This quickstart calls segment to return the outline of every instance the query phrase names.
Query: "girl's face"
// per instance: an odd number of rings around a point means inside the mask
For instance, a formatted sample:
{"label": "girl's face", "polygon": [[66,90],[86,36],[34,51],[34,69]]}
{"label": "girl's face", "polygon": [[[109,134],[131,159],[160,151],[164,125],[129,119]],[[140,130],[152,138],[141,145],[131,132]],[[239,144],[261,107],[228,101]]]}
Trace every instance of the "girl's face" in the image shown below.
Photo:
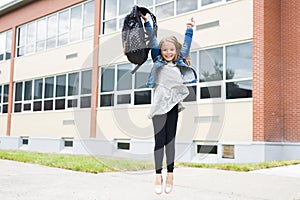
{"label": "girl's face", "polygon": [[168,62],[173,61],[175,59],[176,53],[176,48],[174,44],[170,42],[166,41],[161,45],[161,54],[164,60]]}

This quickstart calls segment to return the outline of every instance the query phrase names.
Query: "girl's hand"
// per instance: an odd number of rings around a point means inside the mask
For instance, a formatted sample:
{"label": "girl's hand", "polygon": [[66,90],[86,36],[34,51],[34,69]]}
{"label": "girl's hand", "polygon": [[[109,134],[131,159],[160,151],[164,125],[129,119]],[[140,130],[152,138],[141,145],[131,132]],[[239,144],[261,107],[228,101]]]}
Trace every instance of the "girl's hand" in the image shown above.
{"label": "girl's hand", "polygon": [[193,28],[195,24],[195,21],[193,17],[192,18],[188,20],[187,25],[186,23],[187,28]]}
{"label": "girl's hand", "polygon": [[148,19],[145,15],[141,14],[141,16],[145,23],[146,21],[147,23]]}

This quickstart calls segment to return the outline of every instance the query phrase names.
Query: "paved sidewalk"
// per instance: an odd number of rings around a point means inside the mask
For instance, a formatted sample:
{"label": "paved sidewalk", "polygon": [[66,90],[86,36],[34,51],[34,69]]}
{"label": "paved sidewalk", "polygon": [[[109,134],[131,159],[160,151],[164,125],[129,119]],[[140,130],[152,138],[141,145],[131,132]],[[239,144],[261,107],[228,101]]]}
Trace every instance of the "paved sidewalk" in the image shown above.
{"label": "paved sidewalk", "polygon": [[153,200],[160,199],[166,200],[170,199],[175,200],[245,200],[300,200],[300,165],[290,166],[250,172],[236,172],[208,169],[186,168],[176,168],[174,173],[175,177],[174,191],[170,194],[155,195],[153,191],[153,185],[154,175],[152,171],[127,172],[91,174],[60,169],[31,164],[22,163],[4,160],[0,160],[0,200],[102,200]]}

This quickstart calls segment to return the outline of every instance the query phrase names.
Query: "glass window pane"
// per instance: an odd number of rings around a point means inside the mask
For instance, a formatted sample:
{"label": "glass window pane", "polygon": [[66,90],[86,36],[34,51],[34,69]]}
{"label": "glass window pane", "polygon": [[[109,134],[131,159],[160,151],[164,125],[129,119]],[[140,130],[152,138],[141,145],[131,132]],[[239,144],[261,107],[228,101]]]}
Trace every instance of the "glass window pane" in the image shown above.
{"label": "glass window pane", "polygon": [[56,47],[56,37],[48,39],[46,45],[47,49]]}
{"label": "glass window pane", "polygon": [[64,97],[66,94],[66,75],[59,75],[61,76],[57,76],[56,79],[56,95],[54,96],[59,97]]}
{"label": "glass window pane", "polygon": [[26,81],[25,83],[24,100],[31,100],[32,98],[32,81]]}
{"label": "glass window pane", "polygon": [[91,106],[91,97],[89,96],[85,97],[81,97],[80,100],[80,108],[90,108]]}
{"label": "glass window pane", "polygon": [[146,7],[144,6],[148,7],[153,5],[153,0],[137,0],[137,4]]}
{"label": "glass window pane", "polygon": [[34,82],[34,99],[40,99],[42,98],[43,84],[43,79],[36,79]]}
{"label": "glass window pane", "polygon": [[65,10],[67,11],[60,12],[59,15],[59,34],[65,33],[69,31],[69,10]]}
{"label": "glass window pane", "polygon": [[81,77],[81,94],[90,94],[91,92],[92,71],[90,70],[82,72]]}
{"label": "glass window pane", "polygon": [[2,113],[8,113],[8,105],[3,105]]}
{"label": "glass window pane", "polygon": [[6,34],[2,33],[0,33],[0,61],[6,59],[4,58],[6,47]]}
{"label": "glass window pane", "polygon": [[48,77],[50,78],[45,78],[45,87],[44,98],[52,98],[54,94],[54,77]]}
{"label": "glass window pane", "polygon": [[252,42],[248,42],[246,43],[235,45],[233,45],[226,47],[226,79],[247,78],[251,78],[252,76]]}
{"label": "glass window pane", "polygon": [[35,43],[36,39],[36,23],[34,22],[29,24],[28,23],[27,30],[27,44]]}
{"label": "glass window pane", "polygon": [[134,4],[134,0],[125,0],[127,1],[122,0],[118,2],[120,3],[119,7],[119,15],[128,14],[129,14]]}
{"label": "glass window pane", "polygon": [[25,83],[24,100],[32,100],[32,81],[26,81]]}
{"label": "glass window pane", "polygon": [[252,81],[241,81],[237,82],[232,82],[226,83],[226,99],[246,98],[251,98],[252,96]]}
{"label": "glass window pane", "polygon": [[182,0],[177,0],[177,14],[180,14],[188,12],[195,10],[197,10],[197,6],[198,0],[188,0],[190,1]]}
{"label": "glass window pane", "polygon": [[44,102],[44,109],[45,111],[49,110],[53,110],[53,100],[47,100],[45,101]]}
{"label": "glass window pane", "polygon": [[12,30],[10,30],[6,32],[6,52],[7,52],[11,53],[12,41]]}
{"label": "glass window pane", "polygon": [[33,103],[33,111],[41,111],[42,109],[42,101],[37,101]]}
{"label": "glass window pane", "polygon": [[57,15],[52,15],[54,16],[50,16],[48,19],[47,28],[47,38],[51,38],[56,36],[57,32]]}
{"label": "glass window pane", "polygon": [[18,82],[20,83],[16,83],[15,88],[15,101],[22,101],[22,96],[23,82]]}
{"label": "glass window pane", "polygon": [[114,95],[112,94],[104,94],[106,95],[101,95],[100,98],[100,107],[113,106],[114,104]]}
{"label": "glass window pane", "polygon": [[37,23],[37,41],[40,41],[45,40],[46,36],[46,19],[41,19],[43,20],[39,20]]}
{"label": "glass window pane", "polygon": [[18,40],[17,42],[18,46],[22,46],[25,45],[26,33],[26,26],[21,26],[23,27],[19,27],[18,30]]}
{"label": "glass window pane", "polygon": [[68,100],[68,108],[74,108],[78,107],[78,99],[72,99]]}
{"label": "glass window pane", "polygon": [[200,99],[216,98],[221,98],[221,86],[211,86],[209,87],[202,87],[200,90]]}
{"label": "glass window pane", "polygon": [[143,88],[147,88],[146,84],[148,79],[149,74],[151,70],[153,63],[152,65],[152,61],[149,60],[147,61],[136,71],[135,76],[135,89]]}
{"label": "glass window pane", "polygon": [[101,92],[107,92],[112,91],[114,90],[115,74],[115,68],[113,67],[109,67],[105,68],[102,68],[101,71]]}
{"label": "glass window pane", "polygon": [[65,109],[65,99],[59,99],[55,100],[55,110],[60,110]]}
{"label": "glass window pane", "polygon": [[125,94],[121,95],[118,95],[117,98],[117,104],[130,104],[131,100],[131,95],[129,94]]}
{"label": "glass window pane", "polygon": [[22,111],[22,103],[18,103],[14,104],[14,112],[17,113]]}
{"label": "glass window pane", "polygon": [[115,19],[113,20],[108,21],[103,24],[103,34],[106,34],[116,31],[116,21]]}
{"label": "glass window pane", "polygon": [[31,103],[27,103],[29,104],[24,104],[23,107],[23,111],[31,111]]}
{"label": "glass window pane", "polygon": [[202,4],[200,5],[204,6],[207,5],[218,2],[221,2],[223,0],[202,0]]}
{"label": "glass window pane", "polygon": [[3,99],[3,103],[7,103],[8,102],[9,92],[9,85],[4,85],[3,92],[3,96],[4,94]]}
{"label": "glass window pane", "polygon": [[104,0],[104,6],[103,13],[104,11],[103,16],[104,16],[103,19],[105,20],[116,17],[117,15],[117,0]]}
{"label": "glass window pane", "polygon": [[78,95],[79,89],[79,73],[72,73],[68,75],[68,96]]}
{"label": "glass window pane", "polygon": [[84,5],[84,11],[83,22],[84,26],[94,24],[94,1],[90,1],[92,2],[89,2],[85,4]]}
{"label": "glass window pane", "polygon": [[159,6],[156,7],[156,17],[159,19],[163,19],[169,17],[174,16],[174,3],[172,2],[170,3]]}
{"label": "glass window pane", "polygon": [[71,22],[70,35],[70,39],[71,43],[73,41],[80,40],[81,30],[81,26],[82,12],[81,5],[76,7],[75,7],[71,9]]}
{"label": "glass window pane", "polygon": [[147,104],[151,104],[151,90],[147,90],[149,91],[139,91],[134,93],[134,105],[140,105]]}
{"label": "glass window pane", "polygon": [[83,30],[83,39],[87,39],[93,37],[94,33],[94,26],[88,26],[90,27],[85,27]]}
{"label": "glass window pane", "polygon": [[58,46],[60,46],[64,45],[68,43],[69,35],[67,34],[62,34],[64,35],[60,35],[58,39]]}
{"label": "glass window pane", "polygon": [[199,63],[200,80],[201,82],[212,81],[222,80],[223,78],[223,48],[221,47],[217,48],[205,50],[200,51],[200,65]]}
{"label": "glass window pane", "polygon": [[[0,85],[0,103],[2,103],[2,85]],[[0,111],[1,113],[1,109]]]}
{"label": "glass window pane", "polygon": [[118,91],[123,90],[128,90],[132,89],[132,76],[130,71],[132,66],[131,64],[122,64],[117,66],[117,89]]}

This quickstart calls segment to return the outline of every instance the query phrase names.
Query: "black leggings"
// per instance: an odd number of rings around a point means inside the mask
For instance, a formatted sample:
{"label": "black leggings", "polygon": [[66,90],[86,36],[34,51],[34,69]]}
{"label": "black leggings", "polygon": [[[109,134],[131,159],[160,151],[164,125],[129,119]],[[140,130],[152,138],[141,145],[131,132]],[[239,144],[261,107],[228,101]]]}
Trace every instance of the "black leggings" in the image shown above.
{"label": "black leggings", "polygon": [[175,105],[168,113],[161,115],[157,115],[152,118],[155,135],[155,143],[154,152],[155,166],[156,174],[161,174],[162,170],[163,160],[164,154],[164,150],[166,150],[166,154],[167,172],[173,172],[174,168],[175,150],[175,139],[177,126],[178,116],[178,105]]}

